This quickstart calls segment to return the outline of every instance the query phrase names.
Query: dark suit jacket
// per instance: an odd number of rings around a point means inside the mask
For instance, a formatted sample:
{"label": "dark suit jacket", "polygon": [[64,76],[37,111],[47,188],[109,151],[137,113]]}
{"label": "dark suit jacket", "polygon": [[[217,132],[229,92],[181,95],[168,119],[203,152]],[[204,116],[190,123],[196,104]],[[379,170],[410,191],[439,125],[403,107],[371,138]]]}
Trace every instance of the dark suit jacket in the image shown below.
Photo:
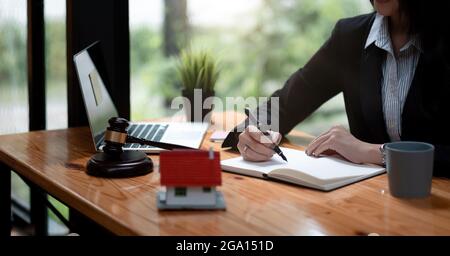
{"label": "dark suit jacket", "polygon": [[[285,135],[300,122],[305,119],[320,106],[338,93],[343,92],[348,119],[351,133],[360,140],[371,143],[383,144],[390,140],[386,130],[382,107],[381,92],[382,70],[382,61],[386,53],[373,45],[364,50],[366,41],[375,17],[374,13],[351,18],[340,20],[335,27],[330,38],[311,59],[306,65],[291,76],[282,89],[275,92],[271,97],[279,97],[280,106],[279,119],[280,132]],[[414,78],[407,97],[402,115],[402,133],[401,140],[406,141],[419,141],[428,142],[435,145],[435,175],[441,175],[450,176],[450,128],[446,119],[450,117],[449,105],[450,95],[447,82],[428,68],[427,60],[422,55],[419,61]],[[235,147],[238,140],[238,134],[233,131],[223,143],[223,147]]]}

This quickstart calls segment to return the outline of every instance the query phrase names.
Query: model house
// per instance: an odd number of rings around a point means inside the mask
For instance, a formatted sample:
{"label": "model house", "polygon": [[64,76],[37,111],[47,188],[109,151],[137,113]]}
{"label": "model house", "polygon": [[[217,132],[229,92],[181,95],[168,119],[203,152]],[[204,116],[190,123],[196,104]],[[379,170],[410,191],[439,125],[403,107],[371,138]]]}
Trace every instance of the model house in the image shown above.
{"label": "model house", "polygon": [[161,185],[166,187],[165,193],[160,196],[160,201],[164,201],[166,206],[194,206],[217,206],[217,195],[216,186],[221,186],[221,177],[220,156],[218,152],[193,150],[178,150],[176,151],[170,151],[160,152],[160,161]]}

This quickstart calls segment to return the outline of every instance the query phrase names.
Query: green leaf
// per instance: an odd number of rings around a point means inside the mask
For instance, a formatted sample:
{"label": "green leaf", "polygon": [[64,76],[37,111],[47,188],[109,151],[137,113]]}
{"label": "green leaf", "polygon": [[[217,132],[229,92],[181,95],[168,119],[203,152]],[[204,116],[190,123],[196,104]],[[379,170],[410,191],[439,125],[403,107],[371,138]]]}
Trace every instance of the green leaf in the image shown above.
{"label": "green leaf", "polygon": [[177,68],[178,77],[183,85],[187,90],[192,90],[196,88],[200,88],[207,91],[213,91],[217,80],[219,71],[218,71],[216,62],[210,53],[206,51],[195,52],[190,49],[185,49],[187,50],[182,51],[179,58]]}

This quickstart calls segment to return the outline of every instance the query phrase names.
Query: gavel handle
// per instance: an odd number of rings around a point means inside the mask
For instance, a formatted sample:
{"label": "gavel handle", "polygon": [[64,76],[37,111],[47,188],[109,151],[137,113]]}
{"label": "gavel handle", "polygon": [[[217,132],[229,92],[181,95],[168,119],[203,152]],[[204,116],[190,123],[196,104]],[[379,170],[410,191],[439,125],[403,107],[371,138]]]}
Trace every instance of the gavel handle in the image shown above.
{"label": "gavel handle", "polygon": [[154,146],[155,147],[169,150],[178,149],[194,149],[186,146],[172,144],[168,143],[158,142],[147,140],[141,138],[137,138],[132,136],[129,136],[128,134],[126,142],[129,143],[136,143],[142,145]]}

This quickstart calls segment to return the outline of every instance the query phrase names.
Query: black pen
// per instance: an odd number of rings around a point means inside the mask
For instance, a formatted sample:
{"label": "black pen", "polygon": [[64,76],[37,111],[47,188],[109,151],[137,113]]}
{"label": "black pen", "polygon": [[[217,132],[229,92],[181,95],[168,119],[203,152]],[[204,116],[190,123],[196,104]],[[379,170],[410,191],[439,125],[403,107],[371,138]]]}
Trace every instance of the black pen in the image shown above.
{"label": "black pen", "polygon": [[[270,139],[270,133],[269,133],[266,131],[261,131],[259,121],[253,116],[248,108],[245,108],[245,113],[250,120],[251,124],[253,122],[256,126],[264,135],[269,137]],[[284,161],[288,162],[287,158],[285,156],[281,150],[276,144],[274,148],[273,147],[274,152],[276,152]],[[271,139],[270,140],[271,142]]]}

